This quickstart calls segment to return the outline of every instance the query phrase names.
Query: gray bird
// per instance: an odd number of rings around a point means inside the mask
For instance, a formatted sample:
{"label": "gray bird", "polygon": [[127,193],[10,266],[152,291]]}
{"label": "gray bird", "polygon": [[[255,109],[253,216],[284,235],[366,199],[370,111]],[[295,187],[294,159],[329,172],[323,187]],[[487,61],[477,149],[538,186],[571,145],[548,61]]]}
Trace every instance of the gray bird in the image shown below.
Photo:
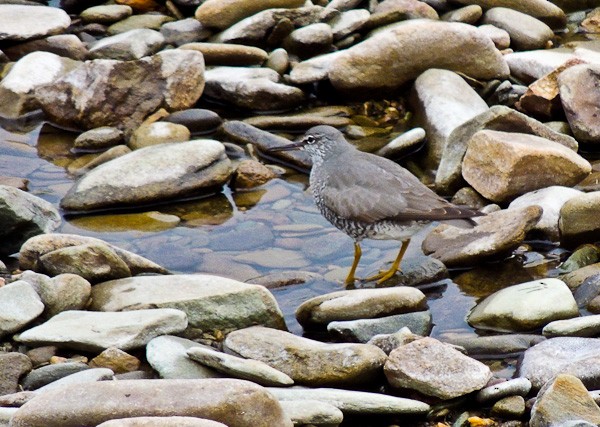
{"label": "gray bird", "polygon": [[310,154],[313,164],[310,176],[310,184],[316,205],[327,220],[354,240],[354,261],[345,282],[348,286],[355,282],[355,272],[362,254],[360,243],[364,238],[402,241],[401,248],[390,269],[364,280],[376,280],[381,283],[389,279],[398,271],[400,263],[412,236],[430,222],[435,221],[470,218],[482,214],[476,211],[454,205],[439,196],[423,184],[413,175],[395,162],[373,154],[362,152],[346,141],[342,133],[333,127],[321,125],[309,129],[303,139],[296,143],[270,149],[269,152],[299,149],[305,150]]}

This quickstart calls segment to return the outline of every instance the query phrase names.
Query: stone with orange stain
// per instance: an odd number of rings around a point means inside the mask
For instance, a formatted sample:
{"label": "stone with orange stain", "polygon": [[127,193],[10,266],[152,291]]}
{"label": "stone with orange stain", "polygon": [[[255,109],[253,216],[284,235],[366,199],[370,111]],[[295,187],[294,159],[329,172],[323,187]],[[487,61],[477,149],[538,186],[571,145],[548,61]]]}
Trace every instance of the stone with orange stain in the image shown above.
{"label": "stone with orange stain", "polygon": [[130,6],[135,12],[147,12],[159,10],[163,7],[160,4],[153,0],[116,0],[117,5],[118,4]]}

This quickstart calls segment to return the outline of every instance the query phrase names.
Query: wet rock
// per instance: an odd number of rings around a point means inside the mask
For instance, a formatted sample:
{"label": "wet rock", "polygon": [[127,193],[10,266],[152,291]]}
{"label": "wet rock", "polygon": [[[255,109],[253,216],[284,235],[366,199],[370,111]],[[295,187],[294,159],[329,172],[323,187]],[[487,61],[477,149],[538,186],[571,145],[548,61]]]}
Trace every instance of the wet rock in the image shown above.
{"label": "wet rock", "polygon": [[384,353],[377,347],[365,344],[328,344],[296,336],[286,332],[257,326],[231,332],[224,341],[224,350],[228,353],[264,362],[290,376],[296,383],[313,386],[352,384],[358,384],[373,381],[380,372],[386,357]]}
{"label": "wet rock", "polygon": [[368,342],[368,343],[376,346],[382,349],[388,355],[395,349],[399,347],[422,338],[422,336],[414,334],[411,331],[408,327],[404,327],[394,333],[390,334],[381,334],[373,336]]}
{"label": "wet rock", "polygon": [[430,232],[422,243],[422,248],[424,252],[442,261],[446,266],[473,265],[482,260],[497,258],[506,255],[523,241],[527,233],[538,221],[542,213],[541,209],[537,206],[531,206],[526,208],[497,211],[477,219],[477,225],[470,229],[464,229],[445,224],[439,225]]}
{"label": "wet rock", "polygon": [[559,226],[561,238],[561,243],[572,246],[582,243],[592,242],[596,240],[600,237],[600,225],[595,215],[600,207],[600,191],[597,191],[576,196],[568,200],[562,207],[560,211]]}
{"label": "wet rock", "polygon": [[[46,234],[32,237],[22,245],[19,255],[19,265],[22,270],[31,270],[39,272],[42,268],[40,264],[39,259],[48,253],[61,248],[90,244],[108,244],[102,240],[90,237],[67,234]],[[165,274],[169,272],[164,268],[138,255],[109,244],[109,247],[118,254],[121,259],[127,266],[133,275],[144,273],[154,273]]]}
{"label": "wet rock", "polygon": [[70,172],[77,176],[80,176],[88,172],[92,169],[100,165],[122,156],[126,154],[131,153],[131,149],[124,145],[117,145],[117,146],[110,148],[104,152],[95,157],[91,161],[84,163],[81,167],[77,166],[73,171],[72,165],[74,164],[69,165],[69,172]]}
{"label": "wet rock", "polygon": [[184,125],[163,121],[147,124],[143,124],[133,132],[127,144],[132,150],[135,150],[149,146],[167,143],[173,143],[189,141],[191,136],[190,132]]}
{"label": "wet rock", "polygon": [[229,159],[226,156],[224,147],[220,142],[212,140],[194,140],[186,142],[152,146],[140,149],[101,165],[85,174],[69,191],[61,201],[62,208],[71,211],[88,211],[102,208],[132,206],[142,204],[155,203],[174,198],[196,195],[201,192],[210,191],[226,182],[232,173]]}
{"label": "wet rock", "polygon": [[426,297],[419,289],[408,287],[394,287],[392,288],[368,289],[359,289],[335,292],[315,297],[306,301],[297,308],[296,317],[299,323],[305,326],[325,325],[333,321],[338,321],[376,318],[409,312],[423,310],[426,306]]}
{"label": "wet rock", "polygon": [[[93,129],[102,126],[115,126],[123,130],[131,130],[137,128],[149,114],[161,107],[171,110],[178,110],[188,108],[194,105],[202,93],[204,86],[204,64],[202,55],[197,52],[173,49],[136,61],[95,60],[86,62],[78,68],[58,79],[51,79],[52,83],[37,89],[35,93],[36,100],[53,122],[71,128]],[[90,81],[103,83],[90,85]]]}
{"label": "wet rock", "polygon": [[188,18],[163,24],[160,29],[161,34],[165,37],[165,43],[177,46],[181,46],[187,43],[192,43],[205,40],[211,36],[212,32],[201,24],[199,21],[193,18]]}
{"label": "wet rock", "polygon": [[517,50],[527,50],[542,49],[548,46],[554,35],[552,29],[539,20],[529,15],[510,8],[502,7],[495,7],[485,12],[482,23],[493,25],[508,32],[511,40],[511,47]]}
{"label": "wet rock", "polygon": [[76,384],[91,383],[98,381],[114,380],[114,373],[112,370],[105,368],[91,368],[65,376],[37,389],[36,392],[43,393],[53,389]]}
{"label": "wet rock", "polygon": [[253,188],[262,185],[276,177],[276,174],[269,168],[261,163],[254,160],[243,160],[236,169],[234,176],[234,185],[236,189],[244,189]]}
{"label": "wet rock", "polygon": [[340,337],[345,341],[366,343],[376,335],[383,334],[391,334],[396,332],[404,327],[408,327],[410,331],[418,335],[424,336],[428,335],[432,327],[432,320],[430,311],[421,311],[417,312],[381,317],[374,319],[362,319],[346,321],[336,321],[330,322],[327,327],[328,332]]}
{"label": "wet rock", "polygon": [[91,58],[98,59],[100,58],[120,60],[124,61],[140,59],[145,56],[149,56],[159,51],[165,43],[165,40],[161,33],[150,29],[134,29],[109,37],[103,38],[89,48]]}
{"label": "wet rock", "polygon": [[215,67],[205,73],[206,86],[204,96],[223,102],[232,104],[238,107],[254,110],[277,110],[294,108],[304,101],[305,95],[299,88],[283,84],[278,82],[280,77],[275,71],[265,68]]}
{"label": "wet rock", "polygon": [[389,383],[394,387],[416,390],[424,394],[442,399],[450,399],[461,396],[484,387],[491,377],[492,373],[487,366],[432,338],[424,338],[399,347],[391,352],[384,368],[385,375]]}
{"label": "wet rock", "polygon": [[19,334],[18,341],[33,346],[53,344],[62,347],[67,347],[87,351],[101,351],[110,347],[116,347],[124,350],[128,350],[145,346],[151,339],[159,335],[182,332],[187,326],[187,319],[185,313],[179,310],[165,308],[119,312],[115,313],[78,311],[68,311],[60,313],[44,323]]}
{"label": "wet rock", "polygon": [[530,381],[526,378],[515,378],[510,380],[498,383],[487,387],[481,390],[477,394],[477,402],[484,403],[492,401],[496,401],[502,398],[516,395],[521,396],[527,396],[532,386]]}
{"label": "wet rock", "polygon": [[425,130],[428,139],[427,148],[427,162],[432,168],[436,168],[440,161],[446,144],[455,142],[447,139],[455,128],[476,116],[488,110],[488,105],[459,75],[451,71],[439,69],[428,69],[414,81],[412,102],[415,108],[416,120]]}
{"label": "wet rock", "polygon": [[391,414],[395,415],[402,414],[424,414],[428,412],[430,408],[429,404],[415,400],[391,396],[378,393],[374,393],[328,388],[316,388],[293,387],[289,388],[268,388],[269,392],[281,401],[285,401],[294,402],[300,400],[305,400],[308,392],[310,392],[310,397],[321,402],[325,402],[337,407],[345,413],[354,414],[376,415]]}
{"label": "wet rock", "polygon": [[123,132],[115,127],[104,126],[81,133],[75,140],[74,143],[74,148],[85,150],[97,150],[109,148],[121,144],[124,140]]}
{"label": "wet rock", "polygon": [[212,132],[222,124],[223,120],[218,114],[210,110],[202,109],[186,109],[188,110],[177,111],[168,115],[168,116],[162,119],[163,121],[180,124],[186,127],[193,135]]}
{"label": "wet rock", "polygon": [[112,347],[105,350],[89,362],[89,366],[93,368],[107,368],[116,374],[135,371],[139,369],[141,363],[139,359],[117,348]]}
{"label": "wet rock", "polygon": [[304,5],[304,0],[261,0],[257,1],[235,0],[229,0],[225,1],[217,0],[209,0],[204,2],[196,11],[195,16],[198,21],[210,28],[225,29],[242,20],[266,9],[279,8],[296,8]]}
{"label": "wet rock", "polygon": [[530,423],[531,427],[541,427],[557,425],[566,425],[565,422],[576,420],[580,422],[588,422],[594,425],[600,424],[600,408],[589,395],[588,391],[579,379],[571,375],[566,374],[562,374],[546,384],[539,392],[536,401],[531,410],[531,416]]}
{"label": "wet rock", "polygon": [[203,54],[206,65],[246,66],[258,65],[259,66],[265,62],[268,56],[267,52],[262,49],[256,47],[234,44],[208,43],[187,43],[179,47],[182,49],[195,50]]}
{"label": "wet rock", "polygon": [[[525,134],[483,130],[474,134],[469,141],[462,165],[462,175],[471,186],[486,198],[495,202],[503,202],[522,194],[552,185],[572,186],[587,176],[591,170],[589,162],[565,146],[547,139]],[[503,152],[501,157],[492,154]]]}
{"label": "wet rock", "polygon": [[[422,72],[429,68],[441,67],[464,73],[474,78],[488,79],[506,76],[508,72],[508,67],[490,39],[466,24],[437,21],[408,20],[391,29],[385,30],[346,50],[335,58],[329,71],[329,78],[336,89],[354,94],[372,91],[382,91],[396,89],[406,82],[415,78]],[[423,37],[415,37],[416,33]],[[474,62],[472,58],[479,58]]]}
{"label": "wet rock", "polygon": [[234,261],[237,262],[271,268],[285,268],[289,269],[294,268],[306,268],[310,263],[303,255],[293,250],[275,248],[273,249],[266,249],[253,251],[252,253],[241,254],[234,257]]}
{"label": "wet rock", "polygon": [[599,355],[600,343],[597,338],[563,337],[558,337],[546,340],[534,346],[526,351],[518,368],[518,376],[527,378],[531,381],[533,388],[538,389],[558,374],[563,373],[577,376],[590,389],[598,389],[600,385]]}
{"label": "wet rock", "polygon": [[242,358],[223,353],[209,348],[196,346],[188,349],[187,354],[189,358],[203,365],[207,366],[234,378],[245,379],[259,384],[265,386],[288,386],[293,384],[294,382],[289,376],[278,370],[271,367],[265,363],[257,360],[247,359]]}
{"label": "wet rock", "polygon": [[491,336],[465,335],[461,334],[445,334],[440,337],[441,340],[450,344],[464,348],[469,356],[494,356],[498,357],[499,355],[508,356],[521,353],[536,344],[546,339],[540,335],[526,334],[507,334]]}
{"label": "wet rock", "polygon": [[43,366],[32,371],[23,378],[22,385],[23,389],[28,390],[36,390],[47,385],[70,375],[90,369],[88,365],[82,362],[66,362]]}
{"label": "wet rock", "polygon": [[72,22],[68,15],[64,10],[55,7],[35,6],[12,4],[0,4],[0,40],[17,41],[39,38],[50,35],[61,33],[67,29]]}
{"label": "wet rock", "polygon": [[184,311],[187,315],[190,330],[200,330],[205,332],[217,330],[223,331],[242,328],[256,324],[260,324],[271,327],[285,329],[285,324],[280,310],[271,293],[262,286],[248,284],[217,276],[201,275],[172,275],[168,276],[141,277],[103,282],[92,289],[92,309],[107,312],[133,309],[140,307],[177,308]]}
{"label": "wet rock", "polygon": [[19,383],[19,379],[24,375],[31,371],[32,367],[32,363],[26,355],[15,352],[0,354],[0,396],[20,392]]}
{"label": "wet rock", "polygon": [[353,123],[351,119],[347,117],[331,116],[325,116],[307,113],[305,114],[299,114],[284,116],[266,116],[264,115],[251,117],[244,120],[244,122],[261,129],[287,130],[291,131],[300,130],[304,131],[314,126],[323,125],[327,125],[339,128],[347,126]]}
{"label": "wet rock", "polygon": [[331,27],[325,23],[316,23],[295,30],[288,35],[283,41],[283,47],[291,54],[304,58],[314,56],[318,54],[327,52],[331,49],[333,41],[333,33]]}
{"label": "wet rock", "polygon": [[63,311],[84,309],[88,305],[91,292],[91,285],[87,280],[80,276],[73,274],[60,274],[53,278],[27,270],[17,277],[31,284],[40,297],[45,307],[43,315],[48,318],[53,316]]}
{"label": "wet rock", "polygon": [[562,207],[567,201],[576,196],[584,194],[580,191],[572,188],[559,186],[552,186],[545,188],[530,192],[518,197],[511,202],[508,209],[516,209],[536,205],[541,207],[543,211],[541,218],[538,222],[532,229],[540,232],[554,241],[559,241],[559,214]]}
{"label": "wet rock", "polygon": [[106,381],[61,387],[39,395],[15,413],[12,422],[15,427],[71,427],[83,425],[96,425],[112,419],[146,416],[188,416],[226,422],[229,427],[243,427],[247,426],[266,427],[276,426],[291,427],[292,423],[284,415],[277,401],[265,390],[259,386],[246,381],[225,379],[213,379],[209,380],[138,380]]}
{"label": "wet rock", "polygon": [[467,316],[467,321],[475,328],[505,332],[528,331],[538,329],[554,320],[567,319],[579,316],[576,302],[566,284],[558,279],[549,278],[515,285],[500,290],[489,296],[475,306]]}
{"label": "wet rock", "polygon": [[61,221],[60,215],[54,206],[50,203],[36,196],[30,194],[11,186],[4,185],[0,185],[0,216],[3,226],[0,235],[2,239],[2,244],[0,248],[0,255],[6,256],[18,251],[21,246],[25,241],[33,236],[54,231],[60,225]]}
{"label": "wet rock", "polygon": [[104,24],[110,24],[126,18],[132,15],[133,11],[130,6],[122,4],[115,4],[113,5],[103,5],[90,7],[82,11],[79,16],[84,22],[88,23],[92,22]]}
{"label": "wet rock", "polygon": [[4,286],[0,288],[0,336],[2,336],[19,331],[43,312],[44,306],[32,285],[25,281],[20,280]]}
{"label": "wet rock", "polygon": [[189,379],[218,378],[223,376],[219,372],[199,364],[191,360],[187,356],[187,350],[193,347],[197,347],[202,345],[194,341],[174,336],[164,335],[153,339],[146,345],[146,358],[155,371],[157,371],[161,378],[170,379]]}
{"label": "wet rock", "polygon": [[562,105],[574,135],[579,142],[596,143],[600,143],[600,127],[595,119],[597,115],[597,110],[594,106],[600,102],[600,92],[597,87],[600,81],[600,65],[581,64],[568,68],[560,74],[558,81]]}
{"label": "wet rock", "polygon": [[600,263],[596,263],[577,269],[574,271],[561,276],[560,277],[569,287],[571,289],[576,291],[585,281],[590,280],[595,280],[595,276],[600,274]]}
{"label": "wet rock", "polygon": [[592,244],[584,244],[576,249],[562,264],[559,269],[563,273],[570,273],[574,271],[596,263],[600,260],[600,247]]}
{"label": "wet rock", "polygon": [[496,105],[490,108],[485,112],[457,127],[447,139],[453,142],[445,147],[435,179],[436,188],[442,192],[451,192],[461,187],[462,181],[462,163],[471,137],[477,132],[484,129],[506,132],[516,132],[534,135],[554,141],[574,150],[578,149],[577,141],[571,137],[554,131],[540,122],[536,120],[505,106]]}
{"label": "wet rock", "polygon": [[338,426],[343,420],[343,412],[335,406],[327,403],[316,400],[310,400],[285,401],[279,400],[284,412],[292,421],[296,425],[313,425]]}
{"label": "wet rock", "polygon": [[544,0],[532,0],[516,3],[510,0],[457,0],[461,4],[477,4],[486,10],[495,7],[501,7],[510,8],[531,16],[535,17],[544,22],[552,28],[555,29],[564,27],[566,23],[566,16],[562,9],[548,1]]}

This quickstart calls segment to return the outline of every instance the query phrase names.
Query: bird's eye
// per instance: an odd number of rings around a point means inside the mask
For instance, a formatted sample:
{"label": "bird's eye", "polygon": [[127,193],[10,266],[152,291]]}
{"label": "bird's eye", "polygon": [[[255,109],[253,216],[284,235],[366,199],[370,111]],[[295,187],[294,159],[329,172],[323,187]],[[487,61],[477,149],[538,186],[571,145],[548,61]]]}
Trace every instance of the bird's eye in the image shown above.
{"label": "bird's eye", "polygon": [[306,139],[304,139],[307,144],[314,144],[316,142],[316,138],[314,136],[310,135],[309,135],[304,138]]}

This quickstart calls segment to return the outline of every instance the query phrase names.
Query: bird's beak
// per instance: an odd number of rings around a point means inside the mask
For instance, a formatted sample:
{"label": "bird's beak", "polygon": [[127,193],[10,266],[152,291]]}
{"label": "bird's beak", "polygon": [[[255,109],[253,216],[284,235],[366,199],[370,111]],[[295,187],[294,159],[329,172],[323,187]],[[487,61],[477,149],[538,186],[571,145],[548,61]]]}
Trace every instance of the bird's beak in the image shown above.
{"label": "bird's beak", "polygon": [[302,148],[305,144],[304,140],[301,140],[301,141],[287,145],[277,147],[273,147],[266,150],[267,152],[271,152],[288,151],[297,149]]}

